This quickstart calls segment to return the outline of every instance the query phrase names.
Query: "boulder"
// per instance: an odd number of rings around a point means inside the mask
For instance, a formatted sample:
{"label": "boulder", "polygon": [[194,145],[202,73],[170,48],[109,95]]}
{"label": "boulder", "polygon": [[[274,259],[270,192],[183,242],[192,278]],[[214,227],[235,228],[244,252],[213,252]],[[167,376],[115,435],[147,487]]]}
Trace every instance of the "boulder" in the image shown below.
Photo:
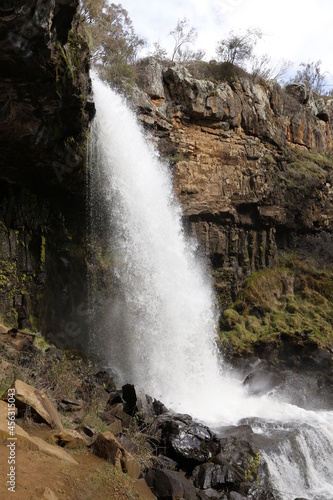
{"label": "boulder", "polygon": [[263,370],[257,370],[249,373],[244,380],[243,384],[248,387],[249,394],[254,395],[261,395],[266,394],[277,386],[281,384],[283,380],[283,375],[276,373],[272,370],[261,369]]}
{"label": "boulder", "polygon": [[191,480],[196,488],[199,488],[203,490],[210,489],[220,490],[235,484],[236,480],[235,475],[232,469],[224,465],[215,464],[211,463],[206,463],[195,467],[192,474]]}
{"label": "boulder", "polygon": [[[46,395],[37,389],[20,380],[16,380],[13,386],[15,390],[15,397],[16,405],[20,411],[20,409],[26,410],[24,409],[29,405],[41,419],[53,428],[57,430],[62,430],[63,428],[60,418],[56,410]],[[7,396],[7,391],[3,397],[3,398],[5,400]]]}
{"label": "boulder", "polygon": [[111,391],[107,402],[107,406],[112,406],[116,404],[124,403],[124,401],[122,397],[122,392],[120,391]]}
{"label": "boulder", "polygon": [[153,399],[142,391],[130,384],[127,384],[122,387],[122,397],[125,402],[124,407],[124,411],[132,416],[136,415],[140,419],[147,423],[152,420],[155,416],[152,405]]}
{"label": "boulder", "polygon": [[323,98],[322,98],[315,100],[316,109],[317,107],[317,117],[321,120],[327,122],[329,121],[330,117],[330,107],[328,106]]}
{"label": "boulder", "polygon": [[107,430],[106,432],[99,434],[94,442],[92,443],[91,448],[96,455],[109,461],[120,471],[128,474],[132,479],[138,479],[141,471],[140,466],[136,459],[128,452],[124,448],[117,440],[115,436]]}
{"label": "boulder", "polygon": [[60,403],[58,404],[58,408],[62,410],[63,411],[73,412],[80,411],[83,407],[83,402],[84,401],[80,400],[62,399]]}
{"label": "boulder", "polygon": [[150,433],[152,434],[153,439],[157,441],[158,445],[165,449],[164,454],[174,459],[179,463],[186,468],[199,463],[203,463],[212,460],[219,450],[219,441],[209,428],[200,423],[194,422],[190,416],[177,414],[168,413],[157,417],[151,427]]}
{"label": "boulder", "polygon": [[104,370],[100,370],[102,371],[97,372],[95,376],[96,380],[103,386],[104,390],[110,393],[115,389],[113,378],[108,371]]}
{"label": "boulder", "polygon": [[133,420],[133,417],[126,412],[124,410],[124,406],[122,403],[118,403],[108,408],[108,410],[102,414],[102,418],[107,421],[111,421],[111,417],[117,418],[120,421],[123,428],[128,428],[131,424]]}
{"label": "boulder", "polygon": [[[32,451],[39,451],[48,455],[57,457],[59,459],[68,462],[68,463],[77,465],[77,463],[63,448],[48,443],[42,439],[34,436],[30,436],[22,427],[16,424],[15,427],[15,443],[17,447]],[[4,413],[0,413],[0,442],[5,443],[11,437],[9,433],[8,426],[8,422]]]}
{"label": "boulder", "polygon": [[176,470],[178,469],[178,465],[176,461],[171,459],[171,458],[161,454],[156,457],[152,457],[152,468],[158,468],[163,469]]}
{"label": "boulder", "polygon": [[247,497],[242,495],[239,493],[235,491],[231,491],[233,492],[230,492],[229,496],[229,500],[246,500],[247,498]]}
{"label": "boulder", "polygon": [[300,104],[306,104],[309,100],[310,95],[308,90],[305,84],[301,83],[293,83],[286,86],[286,93],[290,95],[296,99]]}
{"label": "boulder", "polygon": [[147,484],[144,478],[139,478],[141,479],[138,479],[134,482],[133,487],[138,495],[139,495],[140,499],[149,500],[155,500],[157,497],[153,494],[151,490]]}
{"label": "boulder", "polygon": [[67,462],[73,464],[77,465],[77,462],[62,448],[60,446],[52,445],[40,438],[35,436],[30,436],[30,440],[31,442],[36,444],[39,451],[51,456],[54,456],[59,459]]}
{"label": "boulder", "polygon": [[187,500],[196,500],[196,491],[193,485],[179,472],[163,469],[149,469],[145,477],[146,482],[158,499],[163,500],[178,500],[182,499]]}
{"label": "boulder", "polygon": [[140,61],[137,65],[137,70],[139,78],[139,84],[141,88],[151,99],[156,100],[165,100],[165,93],[163,83],[162,73],[163,69],[161,65],[158,60],[152,57],[148,57]]}
{"label": "boulder", "polygon": [[89,427],[89,425],[81,425],[80,428],[84,434],[90,438],[94,436],[95,432],[93,428]]}
{"label": "boulder", "polygon": [[21,332],[16,329],[8,330],[6,337],[6,341],[14,347],[16,351],[23,352],[34,352],[38,349],[33,345],[33,340],[34,336]]}
{"label": "boulder", "polygon": [[55,438],[58,444],[66,448],[73,449],[78,448],[85,447],[89,445],[89,440],[84,436],[75,430],[69,429],[65,429],[59,433],[55,434]]}
{"label": "boulder", "polygon": [[133,453],[137,452],[138,448],[138,446],[135,442],[128,438],[124,435],[122,435],[116,439],[118,440],[118,441],[124,448],[126,450],[130,453]]}
{"label": "boulder", "polygon": [[[0,418],[4,418],[7,419],[8,413],[8,406],[7,402],[0,400]],[[17,410],[15,407],[15,412],[17,415]]]}
{"label": "boulder", "polygon": [[107,426],[107,430],[111,432],[115,435],[119,435],[122,431],[122,425],[120,420],[119,419],[115,419],[113,422],[109,422],[109,423]]}

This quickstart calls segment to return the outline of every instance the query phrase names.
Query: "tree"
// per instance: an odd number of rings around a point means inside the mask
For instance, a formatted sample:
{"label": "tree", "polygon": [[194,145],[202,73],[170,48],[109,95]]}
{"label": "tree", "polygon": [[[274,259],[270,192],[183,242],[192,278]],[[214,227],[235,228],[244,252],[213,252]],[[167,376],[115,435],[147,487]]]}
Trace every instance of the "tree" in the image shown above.
{"label": "tree", "polygon": [[303,69],[299,69],[296,74],[288,83],[303,83],[307,89],[312,91],[317,94],[322,95],[324,94],[325,88],[326,78],[324,74],[322,74],[320,66],[323,63],[319,60],[315,62],[300,63],[300,67]]}
{"label": "tree", "polygon": [[200,49],[198,50],[193,50],[188,47],[183,48],[185,49],[179,51],[179,56],[177,56],[177,60],[182,61],[180,62],[197,61],[201,61],[205,55],[205,51]]}
{"label": "tree", "polygon": [[274,79],[279,80],[283,78],[291,67],[293,62],[282,59],[274,64],[268,54],[264,54],[260,57],[252,56],[251,61],[251,72],[254,76],[258,76],[266,80],[270,80]]}
{"label": "tree", "polygon": [[160,60],[164,60],[167,59],[167,50],[161,46],[160,42],[159,41],[153,43],[154,50],[149,53],[149,55],[155,58]]}
{"label": "tree", "polygon": [[186,61],[198,58],[202,59],[204,55],[204,51],[192,51],[188,46],[194,43],[197,37],[197,31],[194,27],[190,27],[188,18],[184,18],[178,20],[177,24],[174,30],[170,31],[169,35],[173,37],[175,42],[171,57],[172,62],[173,60],[181,61]]}
{"label": "tree", "polygon": [[92,61],[95,67],[103,78],[113,84],[120,86],[124,78],[129,78],[133,75],[133,70],[131,66],[135,61],[139,52],[145,44],[144,40],[136,34],[133,27],[127,11],[123,8],[121,4],[109,4],[107,0],[83,0],[81,4],[81,16],[91,41]]}
{"label": "tree", "polygon": [[[197,33],[196,28],[190,27],[188,18],[179,19],[174,30],[170,31],[169,35],[173,37],[175,42],[170,59],[173,61],[185,62],[192,61],[198,61],[202,60],[205,54],[205,50],[195,50],[190,47],[195,41],[197,37]],[[154,50],[150,51],[149,55],[161,60],[164,60],[168,59],[168,53],[166,49],[162,47],[159,41],[154,43],[153,44]]]}
{"label": "tree", "polygon": [[227,37],[219,42],[216,49],[217,56],[219,61],[242,67],[249,61],[253,53],[253,50],[257,40],[262,38],[262,31],[257,28],[253,29],[249,29],[243,34],[235,34],[232,30]]}

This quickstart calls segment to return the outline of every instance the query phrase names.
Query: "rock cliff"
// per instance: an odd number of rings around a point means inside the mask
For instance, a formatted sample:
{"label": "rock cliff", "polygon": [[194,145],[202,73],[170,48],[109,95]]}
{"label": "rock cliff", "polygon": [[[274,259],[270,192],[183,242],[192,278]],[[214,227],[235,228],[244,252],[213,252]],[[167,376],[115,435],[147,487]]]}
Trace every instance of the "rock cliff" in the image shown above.
{"label": "rock cliff", "polygon": [[79,327],[73,317],[73,307],[84,301],[84,251],[83,244],[85,236],[85,156],[84,146],[87,126],[95,110],[90,96],[89,63],[89,50],[86,42],[78,30],[78,0],[8,0],[0,5],[0,206],[0,259],[1,263],[0,286],[1,312],[4,320],[21,328],[38,327],[41,320],[45,329],[54,334],[63,331],[70,320],[78,331]]}
{"label": "rock cliff", "polygon": [[331,231],[333,222],[332,153],[333,99],[315,99],[300,85],[292,85],[283,91],[276,82],[256,81],[246,76],[230,82],[216,81],[193,77],[189,70],[178,65],[161,64],[153,59],[146,59],[138,68],[140,90],[135,95],[141,120],[154,131],[160,151],[173,165],[175,187],[191,230],[201,241],[214,266],[221,305],[225,305],[234,297],[246,277],[256,270],[272,266],[278,248],[293,245],[298,238]]}
{"label": "rock cliff", "polygon": [[138,87],[134,94],[139,116],[149,130],[161,153],[173,169],[174,187],[183,208],[185,227],[201,243],[200,248],[213,265],[213,276],[220,313],[220,346],[234,363],[238,356],[264,359],[269,371],[277,367],[282,372],[291,368],[300,378],[297,383],[306,392],[310,382],[316,386],[310,394],[327,393],[331,391],[333,339],[333,264],[332,243],[333,203],[333,98],[314,97],[302,84],[292,84],[283,89],[275,82],[265,82],[244,74],[230,78],[216,63],[189,64],[185,67],[148,58],[137,65]]}

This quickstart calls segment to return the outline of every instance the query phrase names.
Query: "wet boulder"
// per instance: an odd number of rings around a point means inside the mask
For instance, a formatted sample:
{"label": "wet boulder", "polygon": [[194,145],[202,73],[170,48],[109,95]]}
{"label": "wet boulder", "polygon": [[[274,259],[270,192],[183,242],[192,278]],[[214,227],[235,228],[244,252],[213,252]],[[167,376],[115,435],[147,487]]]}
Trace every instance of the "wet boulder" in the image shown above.
{"label": "wet boulder", "polygon": [[151,429],[152,437],[160,449],[162,449],[164,454],[172,458],[187,469],[194,466],[199,463],[203,463],[211,460],[219,452],[219,441],[210,429],[204,425],[193,421],[190,416],[177,414],[168,413],[157,417],[154,422]]}
{"label": "wet boulder", "polygon": [[193,485],[179,472],[166,469],[149,469],[145,477],[146,482],[153,493],[160,500],[177,500],[181,499],[188,500],[197,500],[196,491]]}
{"label": "wet boulder", "polygon": [[130,384],[127,384],[122,387],[122,397],[125,403],[124,406],[124,411],[132,416],[137,415],[141,419],[147,422],[151,421],[155,416],[154,412],[152,407],[153,399],[135,386]]}
{"label": "wet boulder", "polygon": [[210,463],[205,463],[195,467],[193,471],[191,479],[195,487],[202,490],[211,489],[220,490],[227,487],[234,485],[237,481],[236,475],[232,469],[222,465]]}
{"label": "wet boulder", "polygon": [[146,425],[154,420],[156,416],[168,412],[167,408],[161,402],[154,399],[135,386],[130,384],[125,384],[121,390],[115,390],[110,392],[103,418],[107,420],[110,418],[110,415],[115,416],[121,420],[126,428],[128,427],[131,419],[135,417],[137,423]]}

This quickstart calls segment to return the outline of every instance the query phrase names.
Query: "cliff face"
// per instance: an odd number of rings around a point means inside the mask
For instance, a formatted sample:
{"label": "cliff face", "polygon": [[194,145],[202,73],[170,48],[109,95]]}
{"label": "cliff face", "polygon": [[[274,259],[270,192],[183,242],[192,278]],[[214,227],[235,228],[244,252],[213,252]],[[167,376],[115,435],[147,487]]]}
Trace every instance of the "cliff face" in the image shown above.
{"label": "cliff face", "polygon": [[331,233],[333,220],[333,168],[332,153],[333,99],[314,101],[301,85],[293,85],[282,91],[278,84],[257,82],[244,78],[231,83],[194,79],[186,68],[175,65],[162,67],[157,61],[148,59],[139,67],[140,89],[136,95],[141,120],[153,130],[161,152],[173,163],[175,188],[183,207],[184,215],[191,227],[192,233],[198,237],[214,266],[220,304],[224,306],[233,298],[244,281],[253,271],[273,266],[277,248],[293,247],[300,238],[312,237],[323,232]]}
{"label": "cliff face", "polygon": [[85,223],[85,156],[84,146],[87,127],[94,112],[89,79],[89,51],[84,38],[79,34],[77,15],[79,0],[23,0],[9,1],[0,6],[0,208],[0,297],[2,320],[21,328],[41,325],[52,335],[60,335],[61,339],[75,337],[74,331],[80,331],[80,318],[75,308],[85,300],[85,270],[84,255]]}
{"label": "cliff face", "polygon": [[33,0],[7,1],[0,9],[0,68],[1,72],[0,85],[1,104],[0,131],[1,178],[40,187],[57,187],[65,175],[67,187],[76,184],[82,176],[82,160],[77,153],[75,146],[93,111],[93,105],[86,99],[91,90],[88,76],[89,54],[86,43],[77,31],[77,22],[74,18],[79,2],[75,0],[53,1]]}

